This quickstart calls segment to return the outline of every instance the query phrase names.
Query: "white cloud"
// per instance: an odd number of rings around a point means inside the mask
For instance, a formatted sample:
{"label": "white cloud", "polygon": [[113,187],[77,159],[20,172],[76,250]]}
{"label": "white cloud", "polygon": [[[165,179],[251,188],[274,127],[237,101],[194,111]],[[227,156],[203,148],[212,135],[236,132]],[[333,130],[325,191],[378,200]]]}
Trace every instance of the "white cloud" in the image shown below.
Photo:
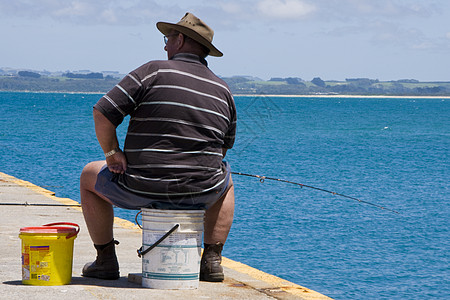
{"label": "white cloud", "polygon": [[104,10],[101,14],[101,18],[107,22],[113,24],[118,22],[118,20],[115,11],[112,9],[106,9],[108,10]]}
{"label": "white cloud", "polygon": [[290,19],[294,19],[304,17],[311,14],[316,10],[315,6],[310,4],[303,1],[295,0],[264,0],[259,2],[257,6],[258,10],[263,14],[267,16],[275,18]]}
{"label": "white cloud", "polygon": [[[341,0],[338,6],[332,5],[338,13],[346,12],[352,14],[352,12],[365,17],[368,16],[378,16],[391,17],[395,16],[400,17],[404,17],[413,15],[427,17],[436,9],[434,3],[426,3],[417,0],[413,1],[379,0],[375,1],[371,0]],[[321,2],[323,6],[325,3]]]}
{"label": "white cloud", "polygon": [[393,46],[400,47],[404,49],[427,50],[435,50],[439,48],[439,42],[437,39],[433,39],[427,36],[424,32],[417,28],[406,28],[397,24],[386,22],[380,22],[375,25],[368,27],[368,30],[372,30],[373,34],[371,41],[374,45],[381,46]]}
{"label": "white cloud", "polygon": [[49,7],[49,13],[53,16],[59,18],[81,17],[85,17],[91,15],[95,10],[92,6],[91,4],[85,2],[79,1],[74,1],[64,5],[60,5],[56,7]]}
{"label": "white cloud", "polygon": [[449,39],[450,39],[450,32],[447,32],[446,34],[446,38]]}
{"label": "white cloud", "polygon": [[348,23],[356,20],[362,22],[369,22],[372,20],[383,20],[392,21],[397,20],[402,21],[406,21],[419,18],[428,19],[441,13],[445,8],[445,4],[443,4],[443,0],[439,1],[403,0],[332,0],[315,0],[314,4],[317,8],[317,17],[326,22],[340,21],[346,23]]}
{"label": "white cloud", "polygon": [[231,14],[241,14],[242,12],[242,8],[240,4],[238,3],[230,2],[222,3],[223,2],[219,3],[220,8],[225,12]]}
{"label": "white cloud", "polygon": [[404,19],[408,17],[428,17],[435,14],[439,11],[436,1],[425,2],[421,0],[280,0],[239,0],[221,1],[215,0],[173,1],[139,0],[68,0],[0,0],[0,17],[21,17],[31,20],[42,18],[54,19],[60,22],[80,24],[125,24],[129,25],[144,24],[151,24],[160,19],[177,20],[187,11],[191,11],[206,19],[212,16],[217,24],[229,24],[237,20],[244,20],[248,23],[261,21],[261,16],[269,20],[277,19],[292,20],[300,20],[312,15],[318,21],[324,24],[335,21],[346,23],[356,20],[366,22],[374,18],[389,19]]}
{"label": "white cloud", "polygon": [[151,17],[156,18],[160,15],[167,15],[167,12],[179,8],[172,5],[159,5],[154,1],[142,0],[130,1],[118,0],[114,1],[106,0],[98,0],[94,1],[88,0],[75,0],[71,1],[63,0],[37,0],[33,1],[21,0],[10,1],[6,0],[0,0],[0,16],[5,17],[10,17],[25,18],[29,20],[40,19],[44,18],[53,19],[64,23],[87,24],[122,24],[133,25],[145,23],[154,23],[155,20],[148,18],[148,11],[152,12]]}

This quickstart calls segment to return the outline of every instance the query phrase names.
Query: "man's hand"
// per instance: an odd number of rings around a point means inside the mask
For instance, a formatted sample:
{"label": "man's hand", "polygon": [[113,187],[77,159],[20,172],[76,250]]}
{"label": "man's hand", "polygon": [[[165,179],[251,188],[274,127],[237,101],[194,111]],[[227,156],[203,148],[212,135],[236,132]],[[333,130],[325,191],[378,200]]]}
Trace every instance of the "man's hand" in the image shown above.
{"label": "man's hand", "polygon": [[94,108],[93,112],[95,124],[95,129],[98,140],[105,154],[109,153],[112,148],[119,151],[105,158],[108,168],[112,173],[116,173],[123,174],[127,167],[127,161],[125,156],[123,152],[121,151],[119,149],[119,144],[117,139],[116,128],[101,112]]}
{"label": "man's hand", "polygon": [[119,151],[113,155],[106,158],[106,162],[109,170],[113,173],[117,173],[122,174],[124,173],[127,167],[127,161],[125,156],[123,152]]}

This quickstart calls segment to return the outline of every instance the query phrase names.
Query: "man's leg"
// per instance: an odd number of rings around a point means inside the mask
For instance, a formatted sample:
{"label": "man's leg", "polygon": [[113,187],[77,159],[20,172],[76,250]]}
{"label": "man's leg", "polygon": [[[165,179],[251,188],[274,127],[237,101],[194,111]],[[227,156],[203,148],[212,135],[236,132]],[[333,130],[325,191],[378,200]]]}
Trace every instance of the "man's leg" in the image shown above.
{"label": "man's leg", "polygon": [[104,161],[95,161],[97,162],[92,162],[86,165],[82,172],[80,179],[80,191],[82,210],[89,233],[94,244],[101,245],[108,243],[113,239],[113,223],[114,217],[113,206],[105,197],[98,194],[95,190],[95,185],[98,174],[105,163]]}
{"label": "man's leg", "polygon": [[231,227],[233,221],[234,211],[234,187],[231,177],[229,185],[231,186],[222,199],[220,199],[210,208],[205,212],[204,233],[204,250],[201,261],[200,276],[200,280],[206,281],[219,282],[224,280],[223,268],[220,266],[222,260],[221,253]]}
{"label": "man's leg", "polygon": [[83,213],[88,230],[97,252],[97,259],[92,263],[87,263],[83,269],[83,276],[90,277],[94,277],[104,279],[119,279],[119,268],[115,251],[115,242],[113,239],[113,228],[114,216],[113,207],[107,198],[99,194],[95,190],[95,184],[97,180],[97,176],[101,169],[105,163],[104,161],[90,162],[83,170],[80,179],[80,190],[81,202]]}
{"label": "man's leg", "polygon": [[230,176],[229,186],[232,186],[228,189],[227,193],[205,212],[204,233],[204,242],[207,244],[215,244],[219,242],[225,244],[227,237],[232,225],[234,213],[234,203],[235,199],[233,182]]}

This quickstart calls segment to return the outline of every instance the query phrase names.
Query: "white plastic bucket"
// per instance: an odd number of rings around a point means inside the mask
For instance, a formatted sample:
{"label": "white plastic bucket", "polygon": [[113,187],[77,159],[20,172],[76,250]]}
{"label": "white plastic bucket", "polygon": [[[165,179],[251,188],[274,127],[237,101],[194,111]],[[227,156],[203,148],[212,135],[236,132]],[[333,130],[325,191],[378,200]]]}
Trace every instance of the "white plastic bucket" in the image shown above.
{"label": "white plastic bucket", "polygon": [[198,289],[201,254],[201,247],[203,230],[204,210],[164,210],[148,209],[142,208],[142,218],[143,238],[142,242],[144,251],[150,247],[175,226],[178,224],[180,226],[158,245],[147,253],[142,256],[142,286],[149,288],[160,289]]}

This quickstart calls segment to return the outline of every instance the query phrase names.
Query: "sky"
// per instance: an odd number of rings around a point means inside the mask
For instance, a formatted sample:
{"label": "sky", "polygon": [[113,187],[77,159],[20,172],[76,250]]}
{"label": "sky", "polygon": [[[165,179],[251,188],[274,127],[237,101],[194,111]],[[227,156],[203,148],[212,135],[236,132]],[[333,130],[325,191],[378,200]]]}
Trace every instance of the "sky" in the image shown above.
{"label": "sky", "polygon": [[192,12],[214,29],[214,45],[225,54],[222,58],[208,57],[209,67],[219,76],[228,77],[238,75],[252,76],[267,80],[273,77],[297,77],[308,81],[318,76],[324,80],[344,80],[348,78],[368,78],[382,80],[416,79],[422,81],[450,81],[450,0],[222,0],[158,1],[138,0],[0,0],[0,67],[37,70],[64,71],[90,70],[94,72],[115,71],[125,74],[150,60],[167,59],[162,35],[155,27],[156,22],[161,21],[177,23],[186,12]]}

